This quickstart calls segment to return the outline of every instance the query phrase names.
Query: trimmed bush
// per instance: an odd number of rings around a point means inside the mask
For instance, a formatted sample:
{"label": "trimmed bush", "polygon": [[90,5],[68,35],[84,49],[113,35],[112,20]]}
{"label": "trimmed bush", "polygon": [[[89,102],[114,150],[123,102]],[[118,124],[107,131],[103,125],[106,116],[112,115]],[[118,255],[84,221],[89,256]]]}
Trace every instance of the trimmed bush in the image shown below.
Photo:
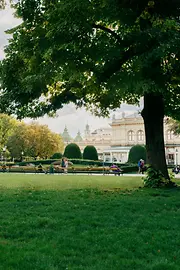
{"label": "trimmed bush", "polygon": [[146,161],[146,150],[144,146],[138,145],[133,146],[130,150],[128,160],[129,163],[132,163],[137,164],[140,159],[144,159],[142,160]]}
{"label": "trimmed bush", "polygon": [[81,159],[82,157],[82,155],[80,149],[78,145],[74,143],[71,143],[67,145],[64,152],[64,156],[68,158],[74,158]]}
{"label": "trimmed bush", "polygon": [[[49,165],[53,163],[55,165],[60,165],[61,163],[61,159],[49,159],[45,160],[32,160],[15,163],[20,166],[27,166],[29,164],[39,165],[40,164],[45,165]],[[110,166],[111,164],[107,162],[99,161],[88,160],[78,159],[67,159],[74,164],[82,165],[93,166]],[[127,164],[115,163],[116,165],[122,167],[122,166],[126,166],[130,167],[135,165],[133,164]],[[14,164],[13,162],[12,164]]]}
{"label": "trimmed bush", "polygon": [[[0,167],[0,172],[12,172],[18,173],[16,172],[23,173],[46,173],[51,172],[50,166],[11,166],[3,165],[1,166]],[[70,173],[102,173],[106,172],[108,173],[112,173],[112,168],[108,167],[99,167],[93,166],[81,167],[77,167],[69,166],[68,171]],[[129,173],[137,171],[137,166],[127,166],[123,165],[125,166],[121,166],[121,170],[122,169],[124,173]],[[53,167],[54,173],[61,173],[65,171],[61,168],[61,166],[54,165]]]}
{"label": "trimmed bush", "polygon": [[62,157],[62,153],[54,153],[51,157],[51,159],[61,159]]}
{"label": "trimmed bush", "polygon": [[83,159],[94,160],[98,160],[98,154],[96,149],[93,145],[89,145],[85,147],[83,153]]}

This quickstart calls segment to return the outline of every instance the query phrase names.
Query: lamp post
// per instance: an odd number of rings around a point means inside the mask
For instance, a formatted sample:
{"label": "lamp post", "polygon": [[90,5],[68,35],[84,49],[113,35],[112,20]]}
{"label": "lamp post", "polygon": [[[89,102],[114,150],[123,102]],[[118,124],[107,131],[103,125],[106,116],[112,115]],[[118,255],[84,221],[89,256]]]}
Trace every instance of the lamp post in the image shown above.
{"label": "lamp post", "polygon": [[22,150],[21,155],[21,161],[23,161],[23,157],[24,153]]}
{"label": "lamp post", "polygon": [[178,165],[178,149],[176,149],[176,165]]}
{"label": "lamp post", "polygon": [[6,157],[5,153],[6,155],[6,150],[7,146],[4,146],[3,149],[3,158],[5,162],[6,165]]}

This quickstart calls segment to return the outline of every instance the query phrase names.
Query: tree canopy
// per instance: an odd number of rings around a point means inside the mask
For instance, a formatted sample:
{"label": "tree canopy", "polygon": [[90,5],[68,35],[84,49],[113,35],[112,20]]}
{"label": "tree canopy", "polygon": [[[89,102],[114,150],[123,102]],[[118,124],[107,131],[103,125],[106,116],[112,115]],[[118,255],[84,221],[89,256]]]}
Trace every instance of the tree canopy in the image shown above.
{"label": "tree canopy", "polygon": [[[18,16],[22,17],[24,21],[21,25],[9,31],[13,36],[6,49],[6,58],[2,63],[2,88],[0,106],[1,110],[16,113],[19,117],[28,116],[38,116],[55,111],[71,101],[79,106],[84,105],[104,115],[108,109],[113,109],[119,107],[121,102],[136,103],[141,96],[148,92],[157,92],[163,95],[165,103],[166,115],[176,116],[180,109],[179,100],[180,93],[179,84],[179,56],[180,52],[179,19],[180,1],[176,0],[141,1],[135,0],[131,1],[103,0],[96,1],[82,0],[59,1],[33,0],[19,0],[16,6]],[[12,106],[4,106],[5,102]]]}
{"label": "tree canopy", "polygon": [[0,114],[0,147],[1,149],[7,144],[8,140],[9,137],[13,134],[14,130],[18,124],[18,121],[14,118],[5,114]]}
{"label": "tree canopy", "polygon": [[137,103],[140,97],[144,96],[144,108],[142,114],[145,123],[147,158],[149,163],[154,165],[156,169],[162,170],[166,178],[168,178],[165,158],[163,132],[163,118],[165,114],[175,118],[180,118],[180,60],[180,20],[179,16],[180,8],[180,0],[151,0],[68,0],[19,0],[15,6],[17,15],[23,19],[22,24],[7,32],[13,36],[6,48],[6,59],[1,62],[1,87],[0,112],[14,113],[21,118],[26,116],[35,117],[54,112],[68,102],[73,102],[78,106],[85,106],[96,113],[105,116],[110,109],[118,108],[123,101],[132,104]]}
{"label": "tree canopy", "polygon": [[20,158],[22,155],[22,151],[24,156],[45,158],[49,157],[53,154],[58,151],[62,151],[64,146],[63,143],[62,139],[59,134],[54,133],[51,131],[49,129],[46,125],[40,125],[36,123],[27,124],[23,123],[18,123],[18,124],[14,130],[13,134],[8,138],[7,146],[10,153],[12,157],[16,158]]}

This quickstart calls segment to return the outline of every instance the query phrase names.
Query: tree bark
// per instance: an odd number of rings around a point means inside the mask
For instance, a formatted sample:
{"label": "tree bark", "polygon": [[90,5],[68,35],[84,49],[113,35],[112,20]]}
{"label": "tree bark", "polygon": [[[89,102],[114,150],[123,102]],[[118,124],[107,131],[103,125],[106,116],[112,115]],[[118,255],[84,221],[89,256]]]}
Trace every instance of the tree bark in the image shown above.
{"label": "tree bark", "polygon": [[147,164],[151,165],[154,169],[160,170],[166,179],[169,179],[169,176],[167,168],[165,155],[164,134],[164,103],[162,95],[158,95],[154,93],[148,94],[148,93],[144,95],[144,108],[141,113],[144,120],[145,131],[146,139],[147,161]]}

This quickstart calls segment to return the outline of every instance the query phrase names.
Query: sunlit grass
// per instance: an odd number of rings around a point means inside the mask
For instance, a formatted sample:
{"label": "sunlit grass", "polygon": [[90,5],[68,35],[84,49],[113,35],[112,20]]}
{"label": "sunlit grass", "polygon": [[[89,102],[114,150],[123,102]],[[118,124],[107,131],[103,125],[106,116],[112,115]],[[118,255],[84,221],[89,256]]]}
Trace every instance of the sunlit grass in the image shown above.
{"label": "sunlit grass", "polygon": [[137,177],[93,176],[78,176],[16,175],[0,174],[0,270],[63,270],[67,269],[76,270],[125,270],[180,270],[180,253],[179,244],[180,232],[179,228],[180,220],[180,189],[164,190],[138,188],[142,183],[141,177]]}

